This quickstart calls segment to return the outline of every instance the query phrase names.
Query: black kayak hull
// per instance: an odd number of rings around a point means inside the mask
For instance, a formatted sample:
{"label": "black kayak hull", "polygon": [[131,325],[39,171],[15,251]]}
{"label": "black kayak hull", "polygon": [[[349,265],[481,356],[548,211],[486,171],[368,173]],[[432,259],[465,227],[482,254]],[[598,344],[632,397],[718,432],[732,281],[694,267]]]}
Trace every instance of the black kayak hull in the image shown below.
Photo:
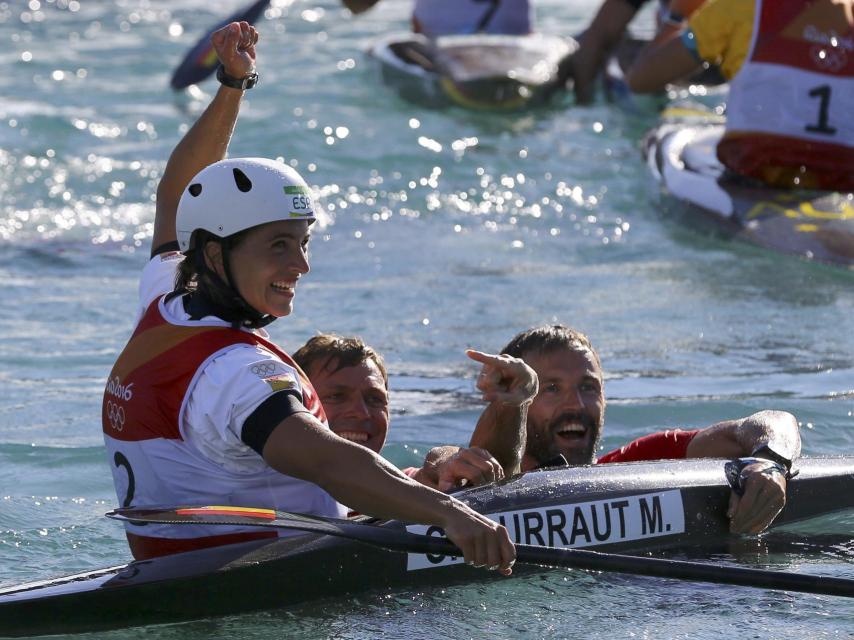
{"label": "black kayak hull", "polygon": [[[257,541],[181,554],[0,590],[0,636],[11,637],[87,632],[142,625],[168,623],[290,606],[315,599],[363,591],[421,587],[500,578],[449,558],[397,553],[338,538],[312,534],[266,541]],[[723,471],[723,461],[701,460],[600,465],[533,472],[495,486],[471,489],[457,495],[474,508],[504,521],[516,542],[620,551],[666,549],[718,544],[729,537],[725,512],[730,493]],[[777,523],[789,523],[854,507],[854,457],[803,459],[798,476],[789,483],[788,504]],[[391,522],[383,526],[403,528],[401,523]],[[409,530],[423,532],[424,528],[410,525]]]}

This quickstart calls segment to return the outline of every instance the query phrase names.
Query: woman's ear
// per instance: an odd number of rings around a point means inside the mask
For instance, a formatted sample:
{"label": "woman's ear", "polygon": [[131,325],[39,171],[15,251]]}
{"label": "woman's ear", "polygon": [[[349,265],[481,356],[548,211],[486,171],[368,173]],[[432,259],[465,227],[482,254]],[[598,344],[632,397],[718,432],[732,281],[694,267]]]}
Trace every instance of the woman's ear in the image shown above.
{"label": "woman's ear", "polygon": [[203,253],[207,267],[216,273],[222,278],[225,279],[223,262],[222,247],[220,243],[216,241],[207,241],[204,247]]}

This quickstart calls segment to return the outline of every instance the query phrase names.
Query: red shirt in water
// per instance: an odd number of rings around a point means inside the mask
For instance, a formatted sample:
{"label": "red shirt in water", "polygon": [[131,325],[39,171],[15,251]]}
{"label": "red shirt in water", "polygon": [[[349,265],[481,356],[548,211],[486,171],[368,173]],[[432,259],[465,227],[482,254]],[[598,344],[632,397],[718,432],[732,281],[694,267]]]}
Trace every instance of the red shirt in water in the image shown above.
{"label": "red shirt in water", "polygon": [[603,455],[598,458],[597,463],[631,462],[636,461],[645,461],[665,459],[685,459],[687,447],[699,430],[688,430],[674,429],[659,432],[638,438],[626,445]]}

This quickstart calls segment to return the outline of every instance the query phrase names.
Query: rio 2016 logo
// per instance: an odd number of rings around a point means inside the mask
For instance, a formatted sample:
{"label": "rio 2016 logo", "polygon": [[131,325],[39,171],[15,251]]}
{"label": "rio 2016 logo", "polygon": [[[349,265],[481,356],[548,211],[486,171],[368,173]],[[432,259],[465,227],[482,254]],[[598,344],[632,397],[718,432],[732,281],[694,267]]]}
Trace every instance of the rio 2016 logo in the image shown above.
{"label": "rio 2016 logo", "polygon": [[130,401],[134,395],[132,389],[134,382],[127,385],[122,385],[118,375],[109,380],[105,392],[123,401]]}

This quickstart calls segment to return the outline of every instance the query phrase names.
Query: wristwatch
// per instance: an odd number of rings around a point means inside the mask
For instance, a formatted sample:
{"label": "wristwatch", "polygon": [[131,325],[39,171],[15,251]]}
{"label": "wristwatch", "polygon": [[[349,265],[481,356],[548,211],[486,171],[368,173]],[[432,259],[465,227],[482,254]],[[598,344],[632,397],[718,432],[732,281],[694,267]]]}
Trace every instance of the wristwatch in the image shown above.
{"label": "wristwatch", "polygon": [[219,65],[216,72],[216,77],[219,82],[225,86],[236,89],[245,90],[255,87],[259,79],[258,73],[252,73],[243,78],[236,78],[227,74],[223,65]]}
{"label": "wristwatch", "polygon": [[751,454],[752,457],[773,461],[785,467],[787,474],[791,473],[793,461],[777,451],[768,442],[755,448]]}
{"label": "wristwatch", "polygon": [[746,482],[746,478],[743,472],[748,466],[759,463],[763,464],[765,468],[757,472],[764,475],[768,475],[777,471],[788,480],[798,473],[792,473],[780,462],[764,457],[744,457],[736,459],[727,461],[724,466],[725,477],[732,490],[740,496],[744,494]]}

